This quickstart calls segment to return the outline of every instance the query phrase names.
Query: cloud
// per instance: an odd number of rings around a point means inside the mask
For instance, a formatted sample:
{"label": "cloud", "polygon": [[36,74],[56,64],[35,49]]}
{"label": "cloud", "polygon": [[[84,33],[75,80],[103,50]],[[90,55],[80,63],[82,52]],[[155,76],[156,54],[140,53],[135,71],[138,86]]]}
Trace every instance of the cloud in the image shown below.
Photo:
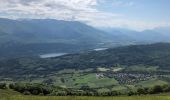
{"label": "cloud", "polygon": [[[98,11],[91,6],[93,6],[97,5],[97,1],[95,0],[1,0],[0,3],[0,13],[8,13],[7,15],[13,14],[18,15],[22,15],[20,16],[15,16],[18,17],[22,17],[26,16],[28,17],[33,16],[41,17],[48,18],[46,17],[52,18],[56,18],[63,19],[67,20],[67,18],[73,18],[71,17],[80,14],[81,16],[81,14],[86,12],[86,13],[90,12],[88,13],[94,12],[92,13],[97,13]],[[30,15],[28,16],[26,15]]]}
{"label": "cloud", "polygon": [[148,22],[136,20],[120,19],[111,19],[108,21],[100,20],[96,21],[92,20],[93,21],[90,21],[89,25],[94,25],[96,27],[100,27],[98,28],[104,27],[111,28],[115,27],[116,28],[123,28],[135,30],[137,31],[150,30],[160,27],[170,27],[170,23],[168,22]]}
{"label": "cloud", "polygon": [[115,7],[116,6],[120,7],[124,7],[133,6],[135,3],[131,1],[129,2],[127,2],[119,0],[113,0],[112,2],[112,6]]}
{"label": "cloud", "polygon": [[130,20],[126,19],[126,15],[122,14],[104,11],[98,9],[97,6],[101,6],[105,3],[110,4],[114,7],[117,7],[130,6],[134,5],[134,2],[129,2],[121,0],[0,0],[0,17],[15,18],[51,18],[61,20],[72,20],[84,22],[90,25],[92,25],[98,27],[124,27],[133,29],[140,30],[146,29],[159,26],[160,25],[164,26],[166,24],[164,23],[151,23],[139,21]]}

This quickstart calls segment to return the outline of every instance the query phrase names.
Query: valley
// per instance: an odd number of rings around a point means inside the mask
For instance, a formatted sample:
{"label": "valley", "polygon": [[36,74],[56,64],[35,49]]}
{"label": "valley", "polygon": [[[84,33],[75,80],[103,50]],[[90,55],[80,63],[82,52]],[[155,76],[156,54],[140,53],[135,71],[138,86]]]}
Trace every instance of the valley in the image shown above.
{"label": "valley", "polygon": [[170,17],[170,0],[0,0],[0,100],[170,100]]}
{"label": "valley", "polygon": [[25,57],[5,60],[1,60],[0,67],[0,77],[1,83],[20,83],[45,84],[57,86],[62,88],[79,90],[84,89],[90,89],[90,91],[96,91],[99,93],[115,91],[119,91],[122,94],[127,94],[131,89],[134,93],[139,88],[143,87],[144,88],[150,88],[159,85],[161,86],[170,84],[170,70],[169,66],[170,44],[168,43],[156,43],[158,44],[142,45],[136,45],[114,48],[108,49],[96,50],[85,52],[69,54],[59,55],[48,55],[43,58],[36,57],[26,58]]}

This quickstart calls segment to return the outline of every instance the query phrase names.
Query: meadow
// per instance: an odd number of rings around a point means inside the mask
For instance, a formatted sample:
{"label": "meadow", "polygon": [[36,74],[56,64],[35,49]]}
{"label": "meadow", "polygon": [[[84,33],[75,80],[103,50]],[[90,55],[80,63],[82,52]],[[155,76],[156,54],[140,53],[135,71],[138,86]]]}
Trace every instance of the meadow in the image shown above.
{"label": "meadow", "polygon": [[18,95],[14,95],[12,96],[4,97],[0,97],[0,100],[170,100],[170,96],[128,96],[112,97],[93,97],[77,96],[26,96]]}

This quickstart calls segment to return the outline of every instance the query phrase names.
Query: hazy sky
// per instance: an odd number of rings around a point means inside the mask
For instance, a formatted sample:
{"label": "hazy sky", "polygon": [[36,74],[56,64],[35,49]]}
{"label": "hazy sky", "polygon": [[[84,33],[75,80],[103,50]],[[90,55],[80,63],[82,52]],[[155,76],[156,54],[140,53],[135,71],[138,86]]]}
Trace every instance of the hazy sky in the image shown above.
{"label": "hazy sky", "polygon": [[85,22],[88,24],[99,27],[115,27],[128,28],[138,30],[151,29],[157,27],[161,27],[170,26],[170,0],[0,0],[0,17],[11,18],[13,19],[18,18],[50,18],[62,20],[73,20]]}

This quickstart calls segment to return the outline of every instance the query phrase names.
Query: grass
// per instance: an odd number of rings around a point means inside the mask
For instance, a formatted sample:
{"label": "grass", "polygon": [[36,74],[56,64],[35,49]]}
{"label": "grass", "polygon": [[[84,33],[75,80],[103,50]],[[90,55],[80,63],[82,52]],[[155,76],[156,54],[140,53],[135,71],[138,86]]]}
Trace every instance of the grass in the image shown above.
{"label": "grass", "polygon": [[80,97],[81,96],[77,97],[79,96],[74,97],[76,96],[63,96],[65,97],[57,96],[23,96],[20,95],[16,96],[12,96],[5,98],[1,98],[0,96],[0,100],[170,100],[170,96],[133,96],[129,97],[125,96],[117,97],[84,97],[86,96],[82,97],[84,96]]}
{"label": "grass", "polygon": [[100,67],[101,68],[97,68],[98,71],[105,72],[111,69],[107,68],[104,68]]}
{"label": "grass", "polygon": [[[57,86],[61,86],[70,87],[79,88],[83,85],[88,86],[92,88],[104,87],[106,86],[117,85],[118,83],[114,78],[110,78],[106,77],[100,78],[101,79],[96,78],[96,74],[95,73],[85,74],[76,73],[72,74],[63,74],[59,76],[54,77],[50,77],[55,80],[57,81],[54,84]],[[61,78],[63,78],[65,81],[63,84],[60,79]]]}
{"label": "grass", "polygon": [[[96,78],[96,73],[79,73],[75,71],[74,73],[62,74],[48,76],[48,80],[49,79],[53,80],[53,84],[57,86],[60,86],[70,88],[70,87],[73,88],[79,88],[84,85],[87,86],[91,87],[92,88],[104,87],[106,86],[117,85],[118,83],[114,78],[110,78],[106,77],[100,78],[101,79]],[[47,78],[40,78],[32,80],[33,83],[41,83]],[[64,79],[64,82],[61,81],[61,78]]]}
{"label": "grass", "polygon": [[109,78],[105,77],[100,79],[97,79],[95,73],[90,74],[81,76],[78,78],[77,79],[75,82],[75,83],[82,84],[88,84],[89,87],[94,88],[99,87],[110,86],[115,84],[119,84],[118,83],[114,78]]}
{"label": "grass", "polygon": [[112,91],[120,91],[128,89],[126,87],[121,85],[116,85],[118,86],[114,86],[112,89]]}
{"label": "grass", "polygon": [[151,79],[153,80],[143,81],[141,82],[137,84],[137,85],[145,87],[152,87],[156,85],[164,85],[169,83],[166,82],[161,80],[155,79]]}

